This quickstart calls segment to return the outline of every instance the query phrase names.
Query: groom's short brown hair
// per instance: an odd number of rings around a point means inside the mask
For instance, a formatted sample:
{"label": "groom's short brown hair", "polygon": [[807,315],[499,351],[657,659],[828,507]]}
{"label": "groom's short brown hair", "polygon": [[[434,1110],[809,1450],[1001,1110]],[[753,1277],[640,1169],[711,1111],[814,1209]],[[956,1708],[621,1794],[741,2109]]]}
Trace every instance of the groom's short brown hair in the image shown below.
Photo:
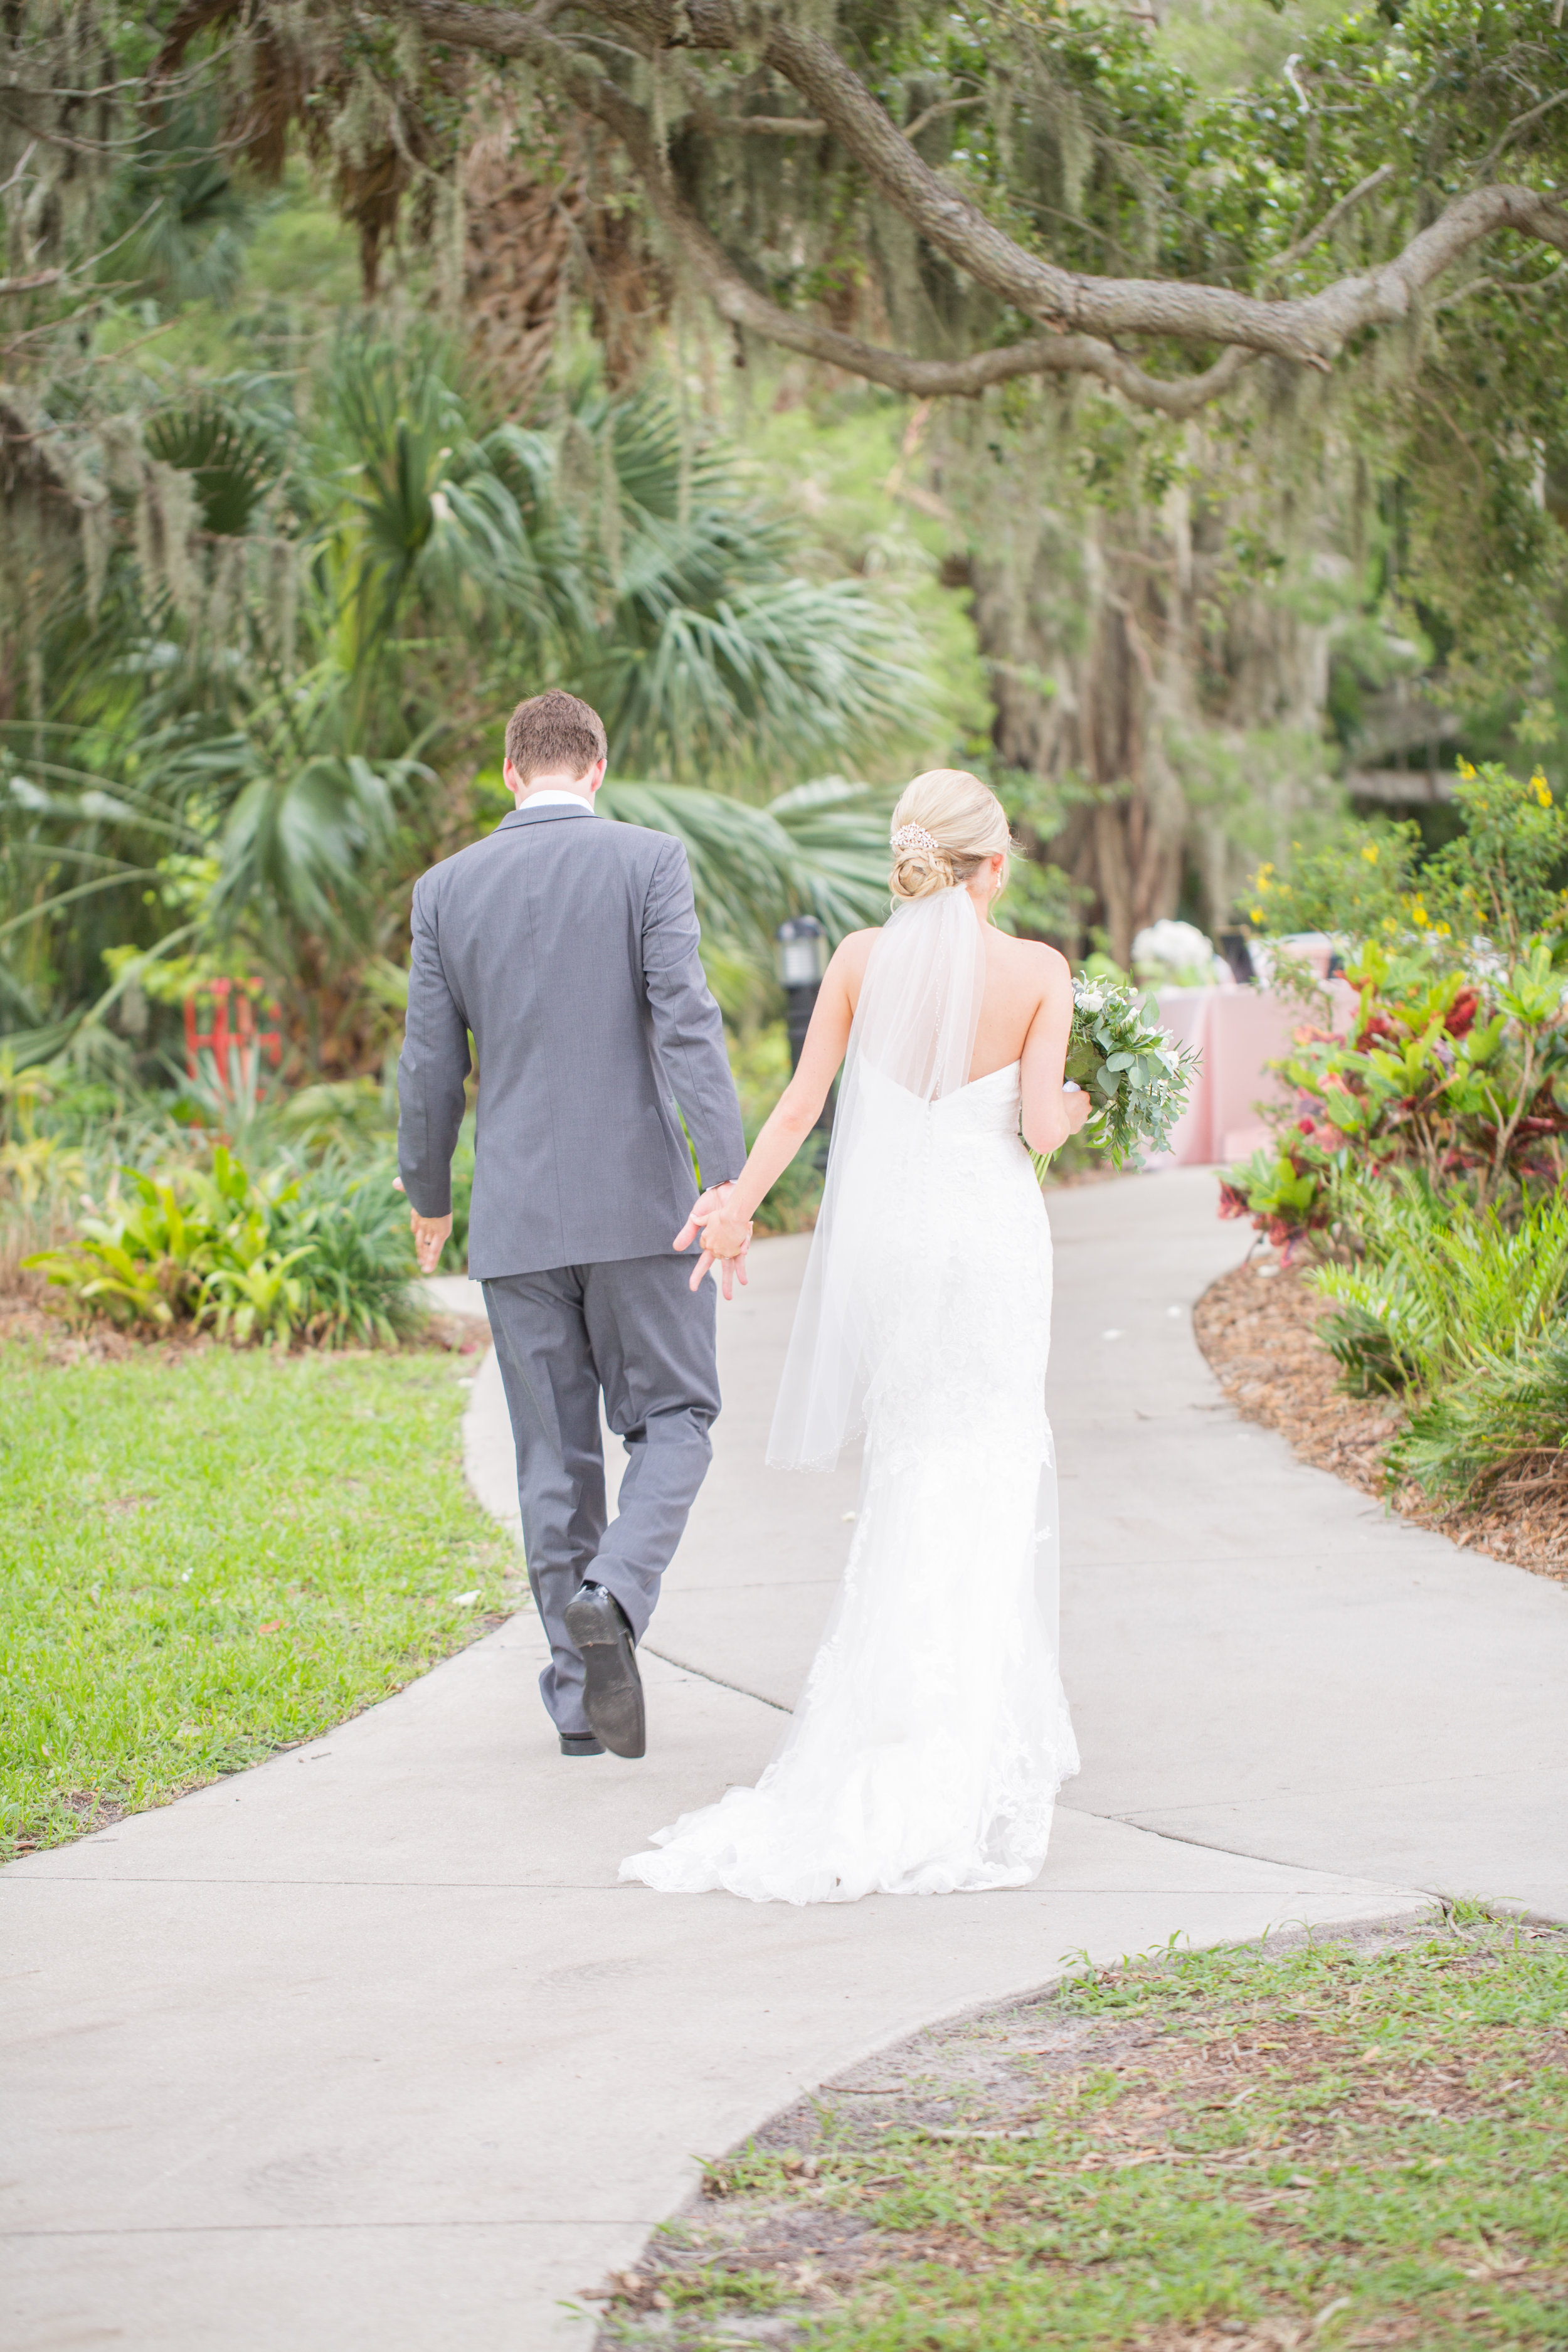
{"label": "groom's short brown hair", "polygon": [[601,719],[590,706],[558,688],[521,702],[512,711],[506,729],[505,754],[524,783],[539,774],[563,770],[577,779],[606,755],[606,734]]}

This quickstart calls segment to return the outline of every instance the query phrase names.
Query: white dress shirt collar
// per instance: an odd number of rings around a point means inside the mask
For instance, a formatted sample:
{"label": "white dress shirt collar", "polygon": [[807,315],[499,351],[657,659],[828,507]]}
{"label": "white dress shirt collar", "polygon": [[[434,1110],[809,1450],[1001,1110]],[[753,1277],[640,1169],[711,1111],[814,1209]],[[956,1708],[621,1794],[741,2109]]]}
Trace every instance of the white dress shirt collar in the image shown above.
{"label": "white dress shirt collar", "polygon": [[521,813],[546,807],[566,808],[586,816],[593,816],[595,813],[591,802],[583,795],[563,788],[545,790],[531,793],[518,804]]}

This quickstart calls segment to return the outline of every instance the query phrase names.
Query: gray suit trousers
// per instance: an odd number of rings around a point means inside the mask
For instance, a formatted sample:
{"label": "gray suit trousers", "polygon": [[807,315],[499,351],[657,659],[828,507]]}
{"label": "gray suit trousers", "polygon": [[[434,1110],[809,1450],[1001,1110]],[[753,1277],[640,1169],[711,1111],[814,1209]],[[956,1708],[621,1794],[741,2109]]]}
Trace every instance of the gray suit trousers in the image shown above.
{"label": "gray suit trousers", "polygon": [[[706,1280],[695,1296],[688,1288],[695,1257],[661,1255],[490,1278],[482,1287],[514,1431],[525,1555],[531,1590],[552,1654],[539,1685],[546,1706],[561,1733],[586,1734],[581,1657],[564,1630],[563,1611],[586,1578],[613,1592],[640,1641],[710,1459],[710,1428],[721,1407],[715,1357],[715,1291]],[[606,1421],[628,1451],[616,1521],[608,1526],[599,1403],[602,1390]]]}

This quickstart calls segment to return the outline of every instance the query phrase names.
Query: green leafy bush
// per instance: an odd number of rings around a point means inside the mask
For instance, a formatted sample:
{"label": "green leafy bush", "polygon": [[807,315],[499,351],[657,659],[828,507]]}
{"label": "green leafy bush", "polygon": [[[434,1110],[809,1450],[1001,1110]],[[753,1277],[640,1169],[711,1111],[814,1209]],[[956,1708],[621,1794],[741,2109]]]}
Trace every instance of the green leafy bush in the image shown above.
{"label": "green leafy bush", "polygon": [[416,1266],[405,1209],[390,1185],[390,1171],[377,1168],[358,1175],[335,1156],[304,1177],[284,1167],[259,1181],[221,1143],[208,1170],[187,1163],[152,1174],[122,1168],[100,1209],[83,1218],[72,1241],[26,1260],[64,1295],[67,1311],[79,1318],[105,1318],[121,1328],[160,1333],[207,1328],[238,1345],[265,1341],[282,1347],[301,1337],[330,1346],[353,1341],[390,1343],[416,1328],[423,1313],[410,1290]]}
{"label": "green leafy bush", "polygon": [[1562,1452],[1568,1434],[1568,1202],[1560,1188],[1525,1198],[1506,1218],[1496,1206],[1481,1209],[1406,1171],[1384,1179],[1342,1179],[1336,1190],[1338,1229],[1354,1248],[1353,1262],[1320,1265],[1306,1279],[1333,1307],[1319,1323],[1319,1335],[1342,1368],[1342,1384],[1352,1394],[1405,1394],[1413,1409],[1385,1458],[1390,1484],[1412,1477],[1435,1496],[1460,1500],[1477,1483],[1531,1454]]}
{"label": "green leafy bush", "polygon": [[405,1202],[392,1188],[393,1169],[389,1163],[358,1171],[345,1159],[332,1154],[294,1187],[279,1219],[283,1233],[298,1238],[298,1325],[316,1344],[394,1344],[417,1328],[423,1313],[409,1289],[416,1270]]}
{"label": "green leafy bush", "polygon": [[1455,796],[1464,829],[1445,849],[1423,861],[1416,827],[1349,828],[1280,881],[1268,866],[1255,878],[1254,922],[1279,933],[1311,928],[1338,934],[1352,946],[1356,1012],[1342,1034],[1304,1024],[1281,1066],[1293,1101],[1276,1115],[1277,1140],[1222,1180],[1221,1213],[1247,1216],[1289,1255],[1309,1239],[1333,1256],[1307,1276],[1332,1307],[1317,1327],[1351,1393],[1403,1396],[1410,1410],[1385,1458],[1391,1485],[1411,1477],[1434,1497],[1462,1501],[1482,1482],[1536,1459],[1542,1481],[1562,1480],[1568,1436],[1568,1219],[1562,1138],[1568,1132],[1568,825],[1544,778],[1462,766]]}
{"label": "green leafy bush", "polygon": [[1559,1320],[1531,1348],[1513,1355],[1480,1358],[1470,1370],[1415,1410],[1390,1451],[1390,1475],[1409,1476],[1439,1501],[1463,1502],[1501,1474],[1528,1470],[1544,1485],[1561,1479],[1568,1440],[1568,1327]]}
{"label": "green leafy bush", "polygon": [[1343,1174],[1415,1169],[1432,1184],[1458,1182],[1479,1200],[1507,1200],[1526,1184],[1557,1179],[1562,1135],[1568,1131],[1568,1034],[1561,1024],[1566,974],[1563,943],[1542,937],[1524,942],[1511,963],[1479,959],[1474,970],[1443,969],[1418,941],[1395,953],[1372,941],[1345,974],[1358,992],[1358,1006],[1346,1034],[1304,1024],[1279,1069],[1293,1093],[1278,1143],[1227,1171],[1221,1182],[1221,1215],[1247,1215],[1271,1241],[1288,1247],[1331,1221],[1334,1181]]}
{"label": "green leafy bush", "polygon": [[1495,761],[1477,769],[1461,761],[1453,789],[1453,805],[1462,823],[1458,835],[1429,858],[1423,856],[1420,828],[1412,821],[1393,824],[1348,824],[1316,849],[1298,853],[1288,878],[1266,864],[1254,877],[1248,913],[1257,929],[1269,937],[1320,931],[1356,943],[1423,938],[1440,954],[1461,963],[1479,943],[1511,961],[1531,936],[1568,925],[1568,820],[1541,770],[1522,780]]}
{"label": "green leafy bush", "polygon": [[1558,1190],[1524,1202],[1513,1221],[1505,1221],[1495,1207],[1477,1211],[1455,1193],[1440,1193],[1420,1177],[1405,1172],[1383,1183],[1363,1180],[1342,1185],[1337,1204],[1342,1226],[1354,1237],[1354,1263],[1323,1265],[1308,1273],[1308,1284],[1337,1307],[1320,1326],[1321,1336],[1344,1367],[1353,1393],[1415,1388],[1430,1392],[1477,1365],[1526,1353],[1552,1329],[1568,1297],[1568,1201]]}

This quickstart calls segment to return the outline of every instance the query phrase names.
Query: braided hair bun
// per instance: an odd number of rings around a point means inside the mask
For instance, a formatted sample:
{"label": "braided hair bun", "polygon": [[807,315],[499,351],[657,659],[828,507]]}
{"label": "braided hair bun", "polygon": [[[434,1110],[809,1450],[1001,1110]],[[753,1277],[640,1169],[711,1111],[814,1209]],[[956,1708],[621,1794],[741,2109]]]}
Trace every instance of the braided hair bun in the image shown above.
{"label": "braided hair bun", "polygon": [[893,815],[890,887],[896,899],[917,900],[949,887],[966,886],[987,857],[1012,848],[1006,815],[995,795],[976,777],[966,772],[943,769],[928,772],[914,779],[900,796]]}

